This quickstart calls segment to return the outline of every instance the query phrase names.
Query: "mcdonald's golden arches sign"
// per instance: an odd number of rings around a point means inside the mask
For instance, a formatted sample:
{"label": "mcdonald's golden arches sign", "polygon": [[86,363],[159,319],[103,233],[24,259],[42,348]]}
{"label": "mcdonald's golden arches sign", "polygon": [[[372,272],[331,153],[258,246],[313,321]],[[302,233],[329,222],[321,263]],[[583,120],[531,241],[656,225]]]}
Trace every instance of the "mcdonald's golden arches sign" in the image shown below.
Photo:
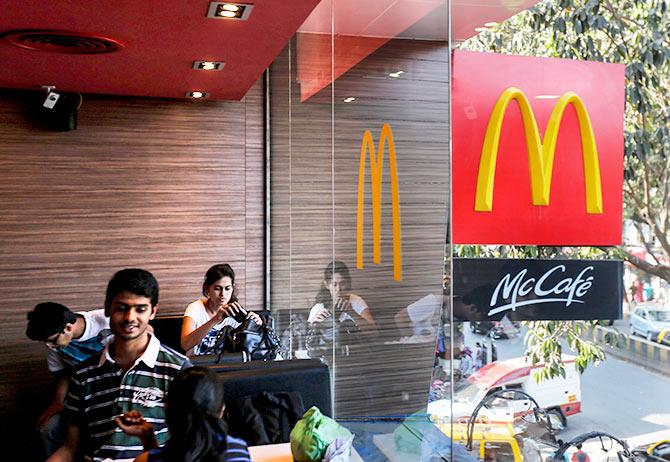
{"label": "mcdonald's golden arches sign", "polygon": [[623,146],[623,115],[625,100],[624,66],[613,64],[456,51],[453,58],[452,117],[452,140],[453,242],[465,244],[605,245],[615,245],[621,243],[622,219]]}
{"label": "mcdonald's golden arches sign", "polygon": [[363,245],[364,239],[364,228],[366,169],[369,159],[369,175],[371,187],[372,230],[373,250],[373,261],[376,265],[381,263],[381,217],[382,195],[382,180],[384,168],[385,147],[388,148],[388,161],[391,185],[392,222],[393,242],[393,276],[396,281],[402,281],[402,263],[401,230],[399,194],[395,145],[391,128],[388,124],[384,124],[379,134],[379,142],[376,150],[372,134],[369,129],[364,132],[361,144],[358,184],[356,250],[357,256],[356,263],[358,269],[362,269],[364,265]]}

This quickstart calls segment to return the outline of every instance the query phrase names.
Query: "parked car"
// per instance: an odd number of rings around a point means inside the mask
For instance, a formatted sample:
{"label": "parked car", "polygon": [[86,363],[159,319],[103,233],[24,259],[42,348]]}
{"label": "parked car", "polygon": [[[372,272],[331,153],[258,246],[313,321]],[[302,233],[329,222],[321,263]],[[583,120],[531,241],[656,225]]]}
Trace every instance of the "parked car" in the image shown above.
{"label": "parked car", "polygon": [[520,326],[519,322],[513,321],[503,318],[504,319],[498,322],[494,322],[494,324],[488,335],[493,339],[507,339],[517,337],[520,333]]}
{"label": "parked car", "polygon": [[670,461],[670,440],[660,440],[662,441],[646,445],[639,446],[633,449],[633,455],[636,456],[636,460],[645,461]]}
{"label": "parked car", "polygon": [[670,309],[655,303],[641,303],[636,306],[634,311],[630,316],[630,329],[631,335],[640,335],[651,341],[655,341],[662,330],[666,329],[670,329]]}
{"label": "parked car", "polygon": [[520,331],[520,323],[517,321],[511,321],[505,317],[499,321],[474,321],[470,322],[470,328],[472,333],[486,335],[494,339],[505,339],[518,336]]}
{"label": "parked car", "polygon": [[484,335],[488,335],[494,325],[494,321],[470,321],[470,328],[472,333],[480,334]]}

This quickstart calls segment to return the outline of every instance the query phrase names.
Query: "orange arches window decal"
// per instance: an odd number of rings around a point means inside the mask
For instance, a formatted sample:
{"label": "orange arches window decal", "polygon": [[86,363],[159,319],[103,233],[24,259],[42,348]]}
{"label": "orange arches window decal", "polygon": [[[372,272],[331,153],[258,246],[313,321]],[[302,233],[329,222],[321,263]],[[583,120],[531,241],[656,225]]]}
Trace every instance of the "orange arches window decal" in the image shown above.
{"label": "orange arches window decal", "polygon": [[372,200],[373,254],[373,262],[377,264],[381,263],[381,212],[382,190],[382,178],[384,158],[384,147],[388,146],[391,181],[391,190],[393,229],[393,250],[394,280],[402,281],[402,263],[401,230],[398,180],[397,175],[396,156],[393,135],[391,128],[388,124],[384,124],[381,131],[378,146],[376,150],[370,130],[365,130],[362,141],[360,155],[358,190],[357,225],[357,242],[356,249],[358,270],[363,268],[364,203],[366,160],[367,155],[369,151]]}

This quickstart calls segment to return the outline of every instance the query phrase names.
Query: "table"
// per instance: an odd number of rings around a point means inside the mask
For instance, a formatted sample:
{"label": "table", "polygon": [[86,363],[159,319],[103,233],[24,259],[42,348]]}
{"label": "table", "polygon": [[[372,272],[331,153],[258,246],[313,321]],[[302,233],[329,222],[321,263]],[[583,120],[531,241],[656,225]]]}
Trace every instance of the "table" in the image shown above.
{"label": "table", "polygon": [[[280,444],[274,444],[259,446],[255,446],[249,447],[252,462],[293,462],[293,458],[291,454],[290,443],[284,443]],[[352,452],[350,462],[364,462],[358,454],[355,449],[352,448]]]}

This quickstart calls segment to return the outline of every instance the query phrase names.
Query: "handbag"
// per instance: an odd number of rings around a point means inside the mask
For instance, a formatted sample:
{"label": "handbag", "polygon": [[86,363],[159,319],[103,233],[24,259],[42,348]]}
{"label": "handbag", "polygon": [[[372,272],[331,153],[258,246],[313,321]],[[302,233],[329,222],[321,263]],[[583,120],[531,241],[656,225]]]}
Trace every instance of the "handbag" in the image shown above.
{"label": "handbag", "polygon": [[349,347],[357,347],[364,344],[364,339],[358,326],[352,319],[346,319],[333,324],[328,322],[316,323],[310,324],[307,331],[306,347],[311,358],[325,358],[332,354],[334,347],[338,350],[340,355],[349,356]]}
{"label": "handbag", "polygon": [[226,350],[233,353],[238,352],[246,352],[251,360],[274,360],[281,345],[279,338],[270,325],[271,321],[268,316],[261,325],[256,324],[253,320],[249,319],[245,320],[240,326],[232,331],[229,336],[229,342],[225,345]]}
{"label": "handbag", "polygon": [[222,355],[227,352],[230,353],[243,353],[243,357],[244,361],[255,360],[274,360],[281,346],[280,340],[271,326],[273,321],[268,311],[258,313],[263,320],[261,325],[256,324],[253,320],[249,319],[244,320],[241,325],[236,328],[229,326],[224,326],[219,332],[211,348],[208,349],[206,353],[210,353],[218,354],[217,363],[221,361]]}

